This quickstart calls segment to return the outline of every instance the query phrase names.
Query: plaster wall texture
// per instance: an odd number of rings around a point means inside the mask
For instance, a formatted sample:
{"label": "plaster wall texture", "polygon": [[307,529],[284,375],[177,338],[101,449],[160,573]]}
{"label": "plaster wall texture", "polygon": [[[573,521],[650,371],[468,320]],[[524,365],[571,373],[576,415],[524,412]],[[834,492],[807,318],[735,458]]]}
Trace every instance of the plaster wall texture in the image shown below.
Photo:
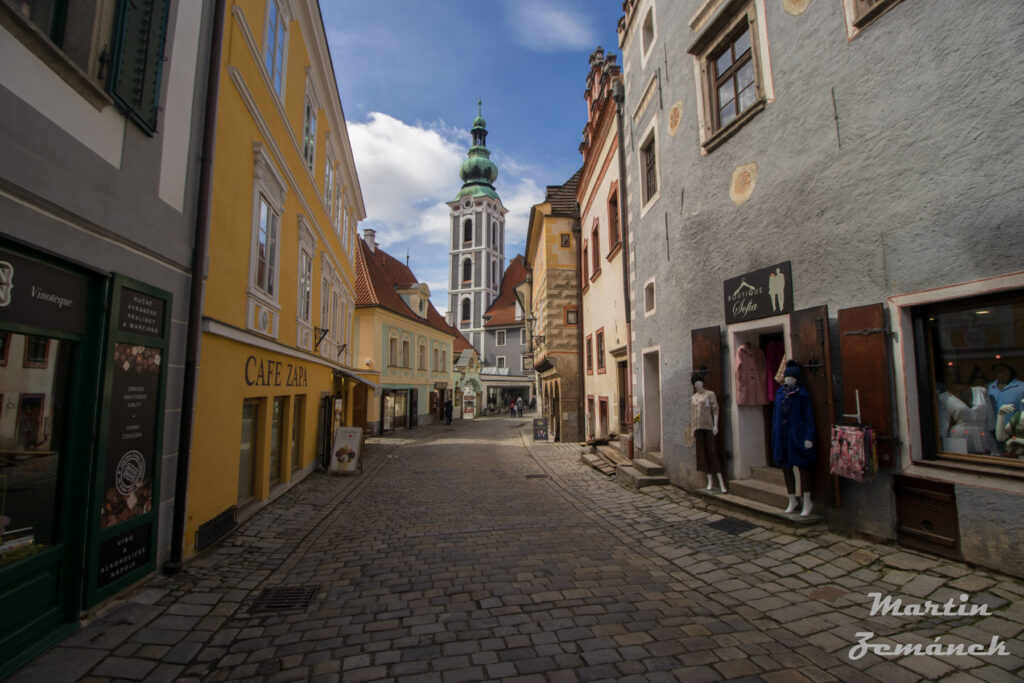
{"label": "plaster wall texture", "polygon": [[520,368],[521,355],[527,352],[527,346],[521,343],[521,336],[520,331],[523,327],[513,327],[501,328],[505,333],[505,342],[504,346],[498,346],[496,339],[498,330],[493,328],[485,329],[485,355],[482,365],[486,367],[494,367],[496,363],[496,357],[500,355],[506,357],[506,367],[510,368],[512,375],[521,375]]}
{"label": "plaster wall texture", "polygon": [[[1005,97],[1005,84],[1024,81],[1024,64],[1018,57],[1023,21],[1018,1],[1006,0],[970,5],[948,0],[899,3],[849,41],[841,3],[813,2],[798,17],[785,13],[781,2],[762,3],[774,100],[718,148],[702,155],[698,129],[699,99],[693,57],[686,50],[698,35],[687,26],[703,2],[638,2],[638,18],[653,5],[657,30],[649,58],[643,63],[639,36],[627,36],[622,45],[626,85],[627,169],[634,348],[661,346],[663,454],[671,481],[680,486],[694,469],[694,454],[681,441],[689,416],[670,407],[690,394],[691,329],[724,324],[722,280],[781,261],[792,261],[794,310],[825,304],[833,317],[839,308],[882,302],[887,296],[1007,273],[1020,268],[1006,259],[1005,245],[1019,240],[1024,215],[1019,198],[1024,179],[1023,127],[1007,123],[1019,120],[1020,98]],[[656,117],[660,196],[644,213],[640,197],[639,144],[652,118]],[[730,183],[735,169],[756,163],[756,177],[750,199],[738,205],[730,198]],[[850,511],[883,502],[869,485],[848,490],[847,505]],[[643,284],[652,277],[656,280],[657,312],[646,319],[641,313]],[[675,136],[668,133],[669,109],[680,102],[683,116]],[[877,528],[894,529],[892,503],[885,503]],[[657,87],[644,108],[636,111],[649,81],[656,76]],[[639,355],[634,353],[634,377],[639,377]],[[727,372],[725,393],[732,390]]]}

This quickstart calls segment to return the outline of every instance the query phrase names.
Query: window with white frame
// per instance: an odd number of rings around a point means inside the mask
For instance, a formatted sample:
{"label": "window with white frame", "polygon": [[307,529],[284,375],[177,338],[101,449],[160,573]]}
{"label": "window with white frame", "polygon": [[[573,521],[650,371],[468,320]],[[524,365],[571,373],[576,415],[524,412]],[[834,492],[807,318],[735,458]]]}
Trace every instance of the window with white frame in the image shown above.
{"label": "window with white frame", "polygon": [[496,356],[496,368],[506,368],[506,356]]}
{"label": "window with white frame", "polygon": [[411,358],[410,351],[410,344],[408,340],[402,340],[402,366],[406,368],[410,367]]}
{"label": "window with white frame", "polygon": [[653,5],[648,8],[641,26],[641,48],[642,64],[645,65],[651,53],[656,37],[656,28],[654,18],[654,8]]}
{"label": "window with white frame", "polygon": [[432,351],[432,371],[436,372],[440,371],[439,360],[439,349],[435,347]]}
{"label": "window with white frame", "polygon": [[658,197],[659,183],[656,123],[655,118],[646,133],[639,148],[639,157],[641,180],[642,206],[646,208]]}
{"label": "window with white frame", "polygon": [[327,279],[322,280],[321,297],[320,327],[327,330],[330,326],[330,285]]}
{"label": "window with white frame", "polygon": [[310,255],[306,250],[302,249],[300,253],[299,276],[299,319],[307,323],[311,322],[312,302],[312,259]]}
{"label": "window with white frame", "polygon": [[314,169],[316,145],[316,135],[317,115],[316,106],[308,93],[305,100],[303,132],[303,155],[307,168],[311,171]]}
{"label": "window with white frame", "polygon": [[269,75],[275,91],[279,96],[283,96],[285,63],[287,40],[287,17],[282,11],[282,7],[279,0],[267,0],[267,18],[264,49],[264,64]]}
{"label": "window with white frame", "polygon": [[256,231],[256,244],[255,287],[271,298],[276,298],[276,290],[279,226],[280,217],[264,195],[260,194],[259,198]]}
{"label": "window with white frame", "polygon": [[418,360],[417,369],[420,370],[426,370],[426,348],[425,344],[419,344]]}
{"label": "window with white frame", "polygon": [[331,339],[337,343],[340,339],[341,335],[341,301],[340,296],[336,290],[332,287],[331,297],[332,307]]}
{"label": "window with white frame", "polygon": [[286,191],[285,186],[273,164],[264,152],[261,144],[257,143],[254,147],[254,192],[252,241],[250,263],[250,292],[275,302],[277,297],[280,226]]}
{"label": "window with white frame", "polygon": [[520,344],[524,346],[525,346],[527,342],[526,338],[527,336],[526,330],[527,329],[524,328],[520,329]]}
{"label": "window with white frame", "polygon": [[643,301],[645,317],[651,315],[655,312],[656,304],[656,299],[655,282],[653,278],[644,285],[644,303]]}
{"label": "window with white frame", "polygon": [[506,330],[496,330],[496,346],[506,346]]}
{"label": "window with white frame", "polygon": [[334,190],[335,183],[334,172],[334,164],[333,157],[329,149],[325,149],[324,195],[324,201],[327,211],[328,216],[333,220],[334,216],[334,203],[335,199]]}
{"label": "window with white frame", "polygon": [[393,337],[389,337],[389,346],[388,365],[391,366],[396,367],[400,365],[400,360],[398,357],[398,338],[391,336]]}
{"label": "window with white frame", "polygon": [[515,303],[515,311],[514,315],[516,320],[518,321],[523,319],[523,310],[521,305],[517,299]]}
{"label": "window with white frame", "polygon": [[730,137],[749,120],[763,109],[773,96],[773,88],[769,64],[764,22],[764,0],[748,0],[730,5],[730,9],[712,20],[689,49],[695,58],[698,75],[698,94],[701,100],[700,135],[704,149],[709,152]]}

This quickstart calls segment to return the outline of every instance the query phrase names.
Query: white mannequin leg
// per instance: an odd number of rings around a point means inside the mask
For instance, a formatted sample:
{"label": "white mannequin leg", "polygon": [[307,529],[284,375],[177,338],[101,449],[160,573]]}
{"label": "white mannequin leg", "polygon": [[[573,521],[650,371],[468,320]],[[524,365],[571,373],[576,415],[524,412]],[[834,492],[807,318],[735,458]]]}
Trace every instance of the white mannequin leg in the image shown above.
{"label": "white mannequin leg", "polygon": [[[718,473],[717,476],[718,481],[719,483],[721,493],[727,493],[726,487],[722,473]],[[709,479],[710,480],[710,476]]]}
{"label": "white mannequin leg", "polygon": [[798,500],[797,496],[793,494],[788,495],[789,502],[787,508],[785,509],[785,513],[789,513],[793,512],[797,509],[798,505]]}
{"label": "white mannequin leg", "polygon": [[707,490],[712,490],[713,488],[713,475],[709,473],[708,475],[707,473]]}
{"label": "white mannequin leg", "polygon": [[802,510],[800,514],[802,517],[806,517],[810,515],[813,507],[811,499],[811,494],[808,490],[803,493],[803,505]]}

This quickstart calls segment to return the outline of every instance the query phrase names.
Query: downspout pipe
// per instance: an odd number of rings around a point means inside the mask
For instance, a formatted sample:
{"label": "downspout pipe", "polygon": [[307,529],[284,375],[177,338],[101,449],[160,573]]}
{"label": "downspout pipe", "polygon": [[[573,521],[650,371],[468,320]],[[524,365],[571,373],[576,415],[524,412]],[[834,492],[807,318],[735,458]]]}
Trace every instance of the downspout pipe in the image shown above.
{"label": "downspout pipe", "polygon": [[215,0],[212,27],[212,36],[208,66],[202,149],[200,160],[200,172],[196,210],[196,226],[193,250],[184,378],[172,524],[170,557],[162,569],[167,574],[178,574],[183,567],[185,522],[196,388],[198,375],[198,359],[200,343],[204,280],[207,262],[218,98],[226,0]]}
{"label": "downspout pipe", "polygon": [[577,308],[577,337],[578,359],[578,387],[577,391],[578,399],[577,437],[576,441],[585,441],[587,436],[585,425],[586,418],[585,407],[585,351],[583,342],[584,316],[582,297],[582,290],[584,286],[582,268],[582,254],[580,212],[579,202],[576,202],[576,216],[573,220],[572,230],[576,245],[576,269],[578,284],[576,288]]}
{"label": "downspout pipe", "polygon": [[616,118],[618,145],[619,184],[618,199],[619,221],[622,249],[623,290],[626,333],[627,359],[626,398],[626,420],[630,430],[628,445],[628,458],[634,459],[634,433],[632,428],[633,408],[632,376],[631,297],[629,278],[629,231],[627,221],[626,161],[625,156],[623,116],[625,95],[623,80],[617,79],[611,84],[612,96],[616,106]]}

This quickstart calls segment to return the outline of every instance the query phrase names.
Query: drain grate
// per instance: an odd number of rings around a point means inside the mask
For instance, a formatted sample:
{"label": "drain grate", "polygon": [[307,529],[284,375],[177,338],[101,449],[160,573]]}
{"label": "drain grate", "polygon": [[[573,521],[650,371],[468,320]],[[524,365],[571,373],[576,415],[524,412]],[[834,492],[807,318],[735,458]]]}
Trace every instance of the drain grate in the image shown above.
{"label": "drain grate", "polygon": [[271,611],[305,610],[318,591],[319,586],[287,587],[282,586],[263,590],[253,604],[250,612]]}
{"label": "drain grate", "polygon": [[732,535],[738,535],[756,528],[754,524],[746,521],[727,517],[723,517],[722,519],[707,523],[709,526]]}
{"label": "drain grate", "polygon": [[527,474],[526,473],[525,478],[530,479],[537,479],[548,478],[548,475],[539,473],[535,473],[533,474]]}

